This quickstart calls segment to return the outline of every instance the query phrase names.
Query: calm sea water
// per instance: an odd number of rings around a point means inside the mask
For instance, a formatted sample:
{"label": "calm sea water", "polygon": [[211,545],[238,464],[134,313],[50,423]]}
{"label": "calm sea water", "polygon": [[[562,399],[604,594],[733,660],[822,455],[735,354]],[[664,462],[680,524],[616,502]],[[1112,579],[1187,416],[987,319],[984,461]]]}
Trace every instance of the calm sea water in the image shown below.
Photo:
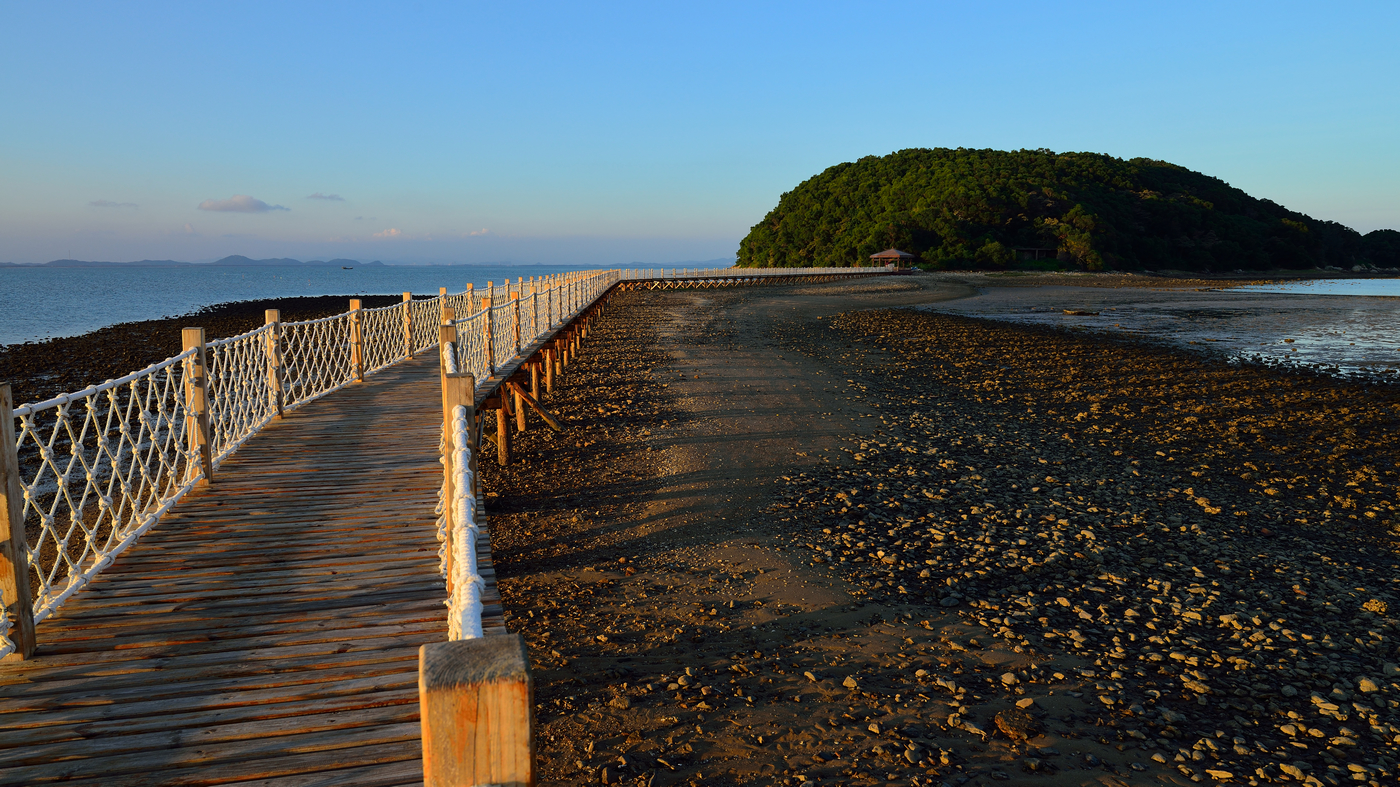
{"label": "calm sea water", "polygon": [[0,268],[0,345],[54,337],[79,335],[111,324],[185,314],[210,305],[227,302],[293,296],[396,294],[406,291],[435,296],[441,286],[458,293],[471,284],[482,288],[489,280],[500,284],[507,278],[538,276],[583,269],[578,266],[401,266],[333,268],[287,266],[251,267],[134,268],[128,269]]}
{"label": "calm sea water", "polygon": [[1275,365],[1307,367],[1339,377],[1400,381],[1400,279],[1325,280],[1201,291],[1172,289],[1073,287],[999,287],[984,289],[975,297],[939,304],[935,310],[1016,322],[1040,324],[1147,338],[1230,358]]}

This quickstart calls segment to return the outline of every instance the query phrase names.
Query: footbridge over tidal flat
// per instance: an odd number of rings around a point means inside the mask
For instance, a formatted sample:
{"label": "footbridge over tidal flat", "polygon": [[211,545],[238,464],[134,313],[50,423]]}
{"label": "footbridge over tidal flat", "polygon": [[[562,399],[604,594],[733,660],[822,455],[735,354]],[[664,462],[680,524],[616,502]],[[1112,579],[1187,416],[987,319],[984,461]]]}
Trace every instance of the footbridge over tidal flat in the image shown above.
{"label": "footbridge over tidal flat", "polygon": [[[41,403],[12,407],[7,386],[0,385],[0,503],[0,602],[0,785],[381,785],[532,782],[527,669],[490,684],[519,682],[523,692],[491,693],[475,678],[484,659],[523,658],[523,645],[504,628],[475,456],[484,432],[493,432],[499,462],[508,462],[510,435],[532,411],[549,423],[548,401],[611,295],[619,289],[736,286],[886,273],[884,269],[728,271],[585,272],[413,300],[382,310],[359,309],[321,320],[283,324],[274,311],[259,330],[214,342],[187,328],[183,353],[133,374]],[[466,703],[478,710],[453,716]]]}

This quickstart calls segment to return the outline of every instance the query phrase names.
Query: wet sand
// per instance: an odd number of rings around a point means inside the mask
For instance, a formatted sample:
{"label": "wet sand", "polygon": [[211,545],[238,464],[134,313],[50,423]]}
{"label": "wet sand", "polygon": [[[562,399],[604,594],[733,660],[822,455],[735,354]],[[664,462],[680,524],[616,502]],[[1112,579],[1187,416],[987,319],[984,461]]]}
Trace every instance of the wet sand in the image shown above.
{"label": "wet sand", "polygon": [[1261,293],[1227,288],[1163,287],[1138,279],[1133,286],[1111,287],[1068,286],[1059,284],[1006,287],[987,279],[967,281],[980,287],[976,296],[930,308],[939,312],[1145,339],[1223,358],[1270,365],[1307,368],[1342,377],[1395,382],[1400,369],[1400,305],[1395,298]]}

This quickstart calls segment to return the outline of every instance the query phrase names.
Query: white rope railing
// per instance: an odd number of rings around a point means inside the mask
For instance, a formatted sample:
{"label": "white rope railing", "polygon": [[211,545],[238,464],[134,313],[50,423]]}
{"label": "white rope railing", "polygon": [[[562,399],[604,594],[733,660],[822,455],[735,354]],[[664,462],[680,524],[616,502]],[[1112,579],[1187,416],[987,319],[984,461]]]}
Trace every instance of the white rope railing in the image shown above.
{"label": "white rope railing", "polygon": [[[455,328],[457,341],[452,344],[456,367],[484,381],[522,350],[550,331],[571,319],[585,306],[592,303],[613,285],[627,278],[622,271],[600,271],[544,277],[537,282],[508,283],[502,287],[489,287],[482,291],[482,300],[474,305],[479,309],[469,314],[458,311],[450,324]],[[487,299],[491,304],[489,311],[480,307]]]}
{"label": "white rope railing", "polygon": [[124,377],[45,401],[16,407],[16,465],[21,473],[22,521],[27,533],[24,570],[15,573],[28,579],[35,588],[33,614],[36,623],[42,621],[129,546],[203,476],[198,461],[189,453],[186,383],[187,363],[198,351],[187,351]]}
{"label": "white rope railing", "polygon": [[[451,454],[447,457],[446,468],[451,476],[451,532],[450,537],[451,563],[449,614],[449,641],[483,637],[482,612],[482,593],[486,585],[479,572],[476,545],[480,532],[477,522],[475,481],[471,468],[471,424],[467,407],[459,405],[452,408],[452,420],[450,424]],[[444,527],[439,532],[446,535]]]}
{"label": "white rope railing", "polygon": [[208,342],[206,346],[206,361],[209,379],[209,416],[214,462],[216,466],[276,416],[275,399],[268,396],[268,350],[267,335],[274,327],[267,325],[235,337]]}

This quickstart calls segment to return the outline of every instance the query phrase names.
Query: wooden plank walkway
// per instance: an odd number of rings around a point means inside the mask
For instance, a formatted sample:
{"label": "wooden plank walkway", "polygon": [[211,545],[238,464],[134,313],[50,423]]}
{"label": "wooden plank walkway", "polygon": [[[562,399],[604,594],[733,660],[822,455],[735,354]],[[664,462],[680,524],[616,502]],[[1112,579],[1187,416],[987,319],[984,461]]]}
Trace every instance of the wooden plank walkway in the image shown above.
{"label": "wooden plank walkway", "polygon": [[[296,410],[252,439],[216,472],[214,487],[189,493],[161,523],[38,629],[38,651],[31,661],[0,666],[0,785],[253,785],[276,787],[421,785],[417,676],[418,646],[446,639],[446,593],[440,575],[434,510],[442,476],[438,452],[442,408],[436,353],[432,351]],[[488,583],[488,626],[503,631],[486,535],[480,543],[482,572]]]}

